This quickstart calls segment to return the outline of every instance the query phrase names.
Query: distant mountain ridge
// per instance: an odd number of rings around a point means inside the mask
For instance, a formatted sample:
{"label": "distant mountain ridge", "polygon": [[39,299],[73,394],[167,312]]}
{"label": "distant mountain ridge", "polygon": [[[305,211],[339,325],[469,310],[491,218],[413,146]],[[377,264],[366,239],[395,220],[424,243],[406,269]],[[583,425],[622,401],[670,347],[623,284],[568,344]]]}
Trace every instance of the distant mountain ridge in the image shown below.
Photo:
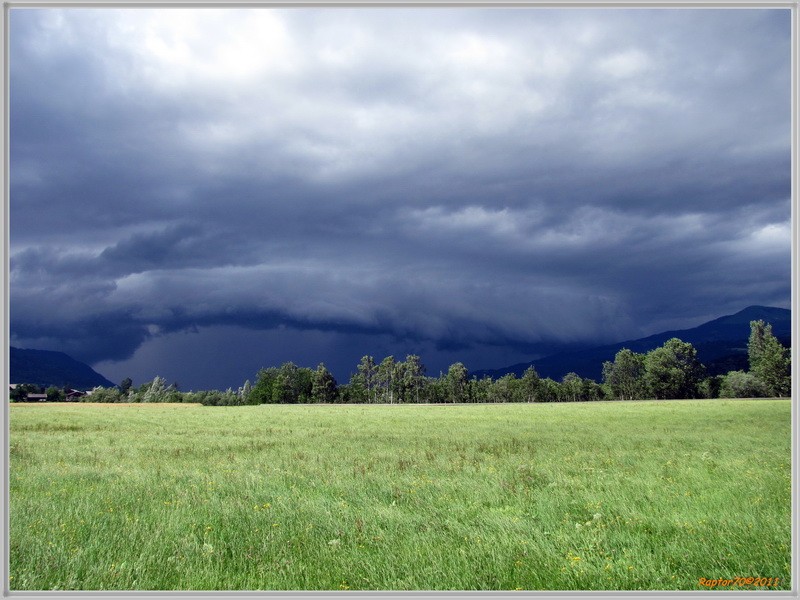
{"label": "distant mountain ridge", "polygon": [[737,313],[718,318],[690,329],[663,332],[639,339],[603,346],[555,354],[544,358],[499,369],[474,371],[470,374],[478,377],[489,376],[495,379],[511,372],[520,377],[529,366],[534,366],[540,376],[559,380],[570,371],[601,382],[603,361],[613,360],[619,350],[626,348],[638,353],[644,353],[658,347],[671,338],[676,337],[693,344],[697,350],[699,359],[712,375],[725,373],[730,370],[748,369],[747,348],[751,321],[760,319],[772,324],[774,335],[785,345],[789,346],[791,335],[791,311],[787,309],[761,306],[750,306]]}
{"label": "distant mountain ridge", "polygon": [[112,387],[113,383],[95,371],[88,365],[76,360],[61,352],[10,347],[10,384],[31,383],[45,387],[54,386],[61,388],[65,387],[83,390],[87,390],[97,386]]}

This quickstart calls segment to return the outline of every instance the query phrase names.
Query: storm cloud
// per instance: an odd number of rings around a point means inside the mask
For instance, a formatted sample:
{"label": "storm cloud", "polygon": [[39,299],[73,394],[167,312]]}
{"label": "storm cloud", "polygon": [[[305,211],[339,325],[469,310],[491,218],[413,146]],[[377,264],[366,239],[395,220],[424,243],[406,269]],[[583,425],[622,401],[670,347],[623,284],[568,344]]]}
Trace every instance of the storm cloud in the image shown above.
{"label": "storm cloud", "polygon": [[611,342],[701,322],[755,304],[790,306],[790,10],[694,10],[412,9],[111,9],[12,9],[10,13],[10,328],[12,345],[65,351],[117,379],[129,375],[140,381],[160,373],[189,387],[238,385],[259,367],[294,359],[310,366],[324,360],[344,380],[362,354],[420,353],[433,372],[458,359],[476,369],[502,366],[564,347]]}

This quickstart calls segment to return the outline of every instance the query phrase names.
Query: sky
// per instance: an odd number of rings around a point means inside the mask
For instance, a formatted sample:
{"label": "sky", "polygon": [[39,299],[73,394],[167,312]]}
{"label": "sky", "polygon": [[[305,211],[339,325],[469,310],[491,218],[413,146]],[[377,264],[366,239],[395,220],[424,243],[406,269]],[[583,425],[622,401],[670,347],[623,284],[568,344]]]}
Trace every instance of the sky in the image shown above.
{"label": "sky", "polygon": [[263,367],[289,362],[312,367],[323,361],[344,384],[361,357],[418,354],[432,376],[459,360],[472,370],[507,366],[565,349],[604,344],[692,326],[755,304],[790,308],[790,11],[772,9],[317,8],[155,9],[11,8],[10,13],[10,343],[16,347],[59,350],[90,364],[115,383],[130,376],[136,385],[159,375],[185,389],[238,387]]}

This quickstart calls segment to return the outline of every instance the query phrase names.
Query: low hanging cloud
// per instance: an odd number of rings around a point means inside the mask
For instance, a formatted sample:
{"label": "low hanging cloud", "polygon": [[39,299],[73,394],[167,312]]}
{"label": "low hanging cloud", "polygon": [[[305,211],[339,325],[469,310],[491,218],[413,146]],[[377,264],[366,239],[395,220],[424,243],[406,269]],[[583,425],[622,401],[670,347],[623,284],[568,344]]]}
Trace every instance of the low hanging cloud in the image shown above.
{"label": "low hanging cloud", "polygon": [[790,250],[790,12],[781,10],[306,9],[13,9],[10,17],[11,171],[11,343],[64,350],[93,363],[123,361],[134,370],[136,353],[164,337],[185,331],[316,331],[329,336],[328,352],[372,337],[388,348],[423,347],[449,361],[457,347],[474,358],[525,357],[557,347],[614,341],[733,312],[753,303],[788,306]]}

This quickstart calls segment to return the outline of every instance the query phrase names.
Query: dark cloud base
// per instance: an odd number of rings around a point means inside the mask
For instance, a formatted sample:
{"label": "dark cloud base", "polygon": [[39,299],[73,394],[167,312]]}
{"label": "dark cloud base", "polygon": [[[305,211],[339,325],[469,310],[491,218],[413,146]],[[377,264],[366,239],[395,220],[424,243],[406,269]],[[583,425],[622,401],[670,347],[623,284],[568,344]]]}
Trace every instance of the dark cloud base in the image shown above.
{"label": "dark cloud base", "polygon": [[[493,368],[563,348],[612,342],[694,324],[756,304],[788,307],[790,292],[790,10],[327,10],[195,11],[13,8],[10,20],[10,332],[13,345],[58,350],[136,379],[172,372],[187,385],[233,385],[265,363],[324,361],[342,378],[359,355],[419,353],[434,370],[458,359],[475,368]],[[207,376],[212,356],[236,356],[237,345],[244,360],[216,361],[219,375]]]}

